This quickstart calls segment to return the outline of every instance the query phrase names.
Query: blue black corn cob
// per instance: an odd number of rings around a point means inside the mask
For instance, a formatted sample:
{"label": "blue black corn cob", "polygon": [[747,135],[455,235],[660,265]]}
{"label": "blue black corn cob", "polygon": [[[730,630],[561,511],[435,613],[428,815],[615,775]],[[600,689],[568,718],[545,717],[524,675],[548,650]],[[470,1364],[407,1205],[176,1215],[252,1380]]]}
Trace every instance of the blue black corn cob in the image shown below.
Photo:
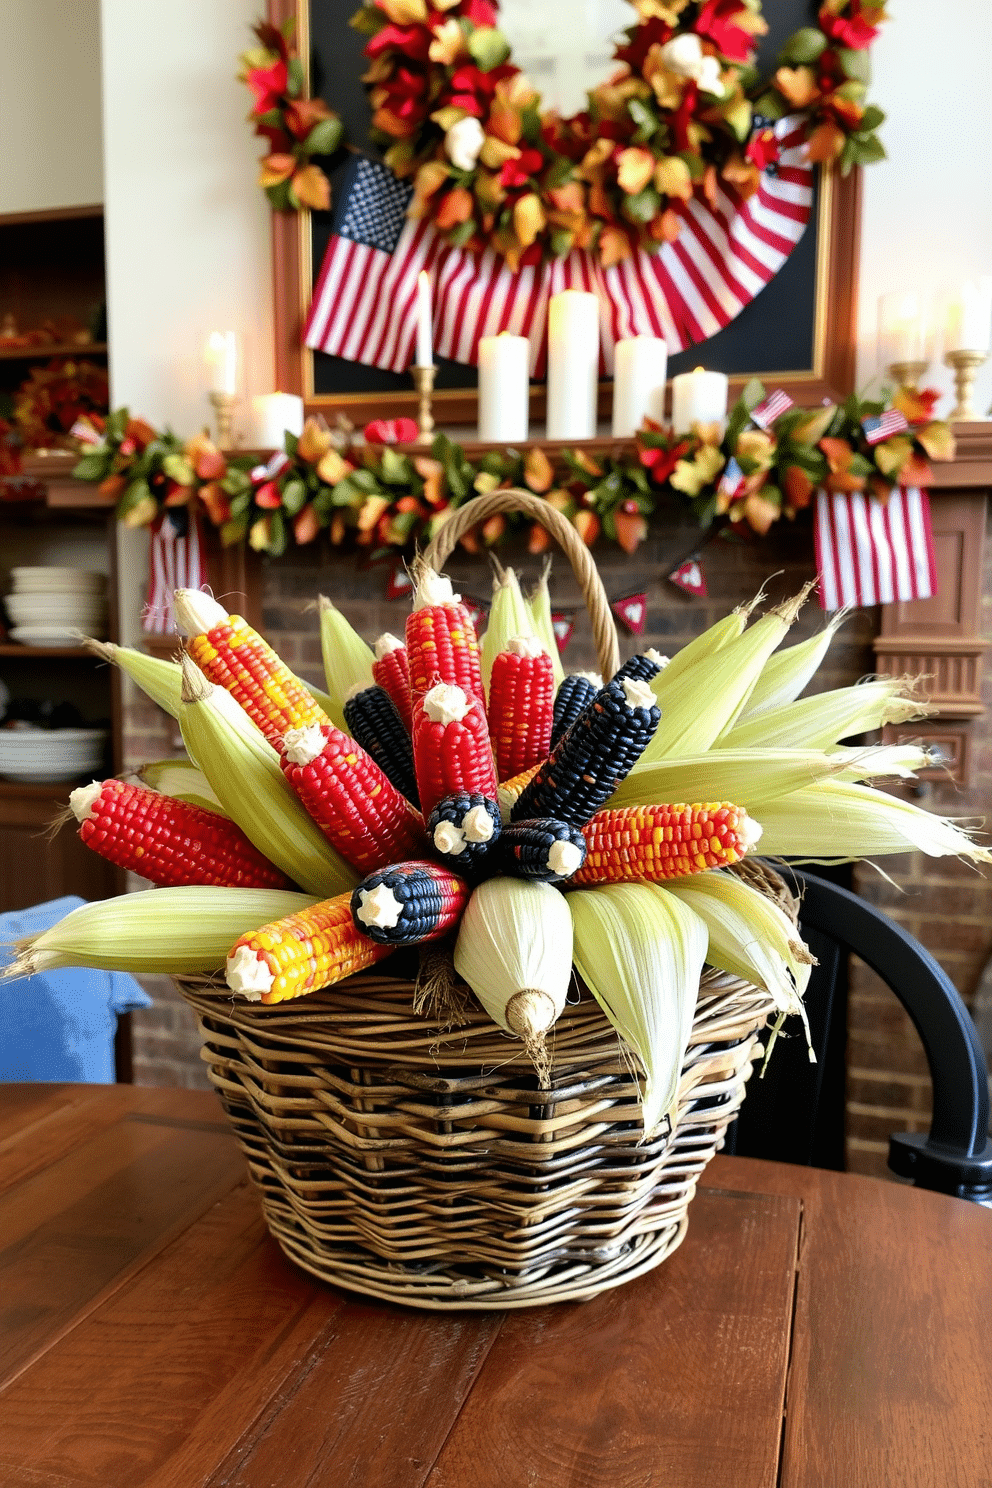
{"label": "blue black corn cob", "polygon": [[613,677],[613,681],[621,681],[626,677],[649,682],[661,672],[663,666],[646,654],[636,654],[623,663]]}
{"label": "blue black corn cob", "polygon": [[459,792],[443,798],[430,815],[427,826],[428,836],[434,850],[463,876],[473,878],[492,858],[492,852],[502,829],[500,810],[496,801],[480,793]]}
{"label": "blue black corn cob", "polygon": [[471,891],[465,881],[442,866],[428,861],[413,860],[377,871],[367,876],[351,895],[351,912],[356,929],[363,935],[383,944],[414,944],[439,938],[459,922]]}
{"label": "blue black corn cob", "polygon": [[[548,817],[580,827],[605,804],[635,764],[658,727],[661,713],[645,683],[628,678],[605,685],[551,752],[512,807],[511,821]],[[652,699],[649,706],[637,696],[642,692]]]}
{"label": "blue black corn cob", "polygon": [[343,710],[349,733],[367,752],[394,786],[416,807],[420,805],[414,769],[411,740],[395,705],[387,693],[377,685],[372,685],[356,693],[345,702]]}
{"label": "blue black corn cob", "polygon": [[545,882],[557,882],[568,878],[582,868],[586,855],[586,844],[582,830],[564,821],[547,817],[511,823],[504,827],[496,851],[499,866],[506,875]]}
{"label": "blue black corn cob", "polygon": [[593,682],[588,678],[579,674],[566,675],[560,684],[554,700],[551,744],[552,750],[563,735],[595,697],[598,690]]}

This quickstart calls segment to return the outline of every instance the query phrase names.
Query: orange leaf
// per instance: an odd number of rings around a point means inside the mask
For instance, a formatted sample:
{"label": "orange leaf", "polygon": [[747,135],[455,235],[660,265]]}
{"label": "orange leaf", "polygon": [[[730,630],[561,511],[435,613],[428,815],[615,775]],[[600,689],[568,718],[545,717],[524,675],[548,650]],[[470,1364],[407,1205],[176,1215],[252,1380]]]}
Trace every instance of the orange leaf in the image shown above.
{"label": "orange leaf", "polygon": [[120,496],[128,484],[128,479],[120,474],[109,476],[100,483],[97,488],[100,495],[115,500]]}
{"label": "orange leaf", "polygon": [[600,262],[604,268],[609,267],[624,261],[632,256],[633,251],[627,235],[622,229],[614,227],[605,227],[599,238],[599,248]]}
{"label": "orange leaf", "polygon": [[655,172],[655,159],[652,152],[641,147],[630,147],[621,151],[617,157],[618,185],[625,194],[636,195],[647,186]]}
{"label": "orange leaf", "polygon": [[330,486],[334,486],[353,470],[353,466],[343,458],[337,450],[331,447],[326,451],[317,464],[317,473],[320,479]]}
{"label": "orange leaf", "polygon": [[524,480],[529,489],[536,493],[541,494],[549,490],[553,483],[554,477],[553,468],[549,459],[542,449],[534,448],[527,455],[524,472]]}
{"label": "orange leaf", "polygon": [[230,504],[226,495],[217,482],[208,482],[201,486],[197,494],[206,509],[210,521],[216,526],[222,526],[230,517]]}
{"label": "orange leaf", "polygon": [[898,475],[899,484],[904,487],[926,487],[931,483],[933,474],[929,463],[914,452],[902,467]]}
{"label": "orange leaf", "polygon": [[443,198],[436,217],[436,225],[442,232],[467,221],[472,215],[473,207],[473,196],[465,187],[455,187]]}
{"label": "orange leaf", "polygon": [[307,503],[296,516],[293,524],[295,541],[299,545],[304,545],[314,540],[320,531],[320,521],[312,503]]}
{"label": "orange leaf", "polygon": [[317,464],[325,453],[330,449],[332,442],[331,432],[312,416],[306,419],[303,431],[299,438],[296,452],[299,458],[310,464]]}
{"label": "orange leaf", "polygon": [[761,535],[765,535],[771,526],[780,516],[780,508],[766,498],[757,493],[748,495],[743,504],[743,512],[750,526]]}
{"label": "orange leaf", "polygon": [[318,166],[311,164],[297,171],[292,178],[292,189],[301,204],[313,210],[324,211],[328,210],[330,205],[330,184],[328,178]]}
{"label": "orange leaf", "polygon": [[794,510],[803,510],[809,505],[814,489],[813,484],[804,470],[797,466],[788,466],[782,474],[781,483],[789,505]]}
{"label": "orange leaf", "polygon": [[527,193],[518,199],[513,208],[513,226],[522,247],[527,248],[533,243],[546,224],[545,214],[537,193]]}
{"label": "orange leaf", "polygon": [[629,554],[635,553],[639,545],[647,536],[647,524],[642,515],[617,511],[614,517],[615,528],[618,542],[622,549]]}
{"label": "orange leaf", "polygon": [[828,120],[819,125],[812,133],[807,142],[806,151],[809,161],[815,163],[824,163],[836,158],[844,147],[844,134],[834,122]]}
{"label": "orange leaf", "polygon": [[582,540],[587,546],[591,546],[600,532],[600,519],[596,513],[588,509],[581,509],[574,515],[574,524]]}
{"label": "orange leaf", "polygon": [[290,154],[275,153],[269,155],[260,161],[260,173],[258,179],[258,186],[265,188],[280,184],[291,177],[296,167],[296,159]]}
{"label": "orange leaf", "polygon": [[492,546],[502,537],[506,529],[506,519],[503,514],[498,513],[482,524],[482,536],[487,546]]}
{"label": "orange leaf", "polygon": [[550,545],[550,536],[544,527],[535,522],[530,529],[528,540],[528,552],[535,556],[544,552]]}
{"label": "orange leaf", "polygon": [[821,96],[814,73],[809,67],[801,66],[794,69],[781,66],[774,75],[774,83],[779,90],[794,107],[802,109],[808,107],[813,101]]}
{"label": "orange leaf", "polygon": [[501,102],[497,99],[493,104],[486,123],[487,133],[511,145],[516,145],[522,136],[522,121],[520,113],[513,107]]}

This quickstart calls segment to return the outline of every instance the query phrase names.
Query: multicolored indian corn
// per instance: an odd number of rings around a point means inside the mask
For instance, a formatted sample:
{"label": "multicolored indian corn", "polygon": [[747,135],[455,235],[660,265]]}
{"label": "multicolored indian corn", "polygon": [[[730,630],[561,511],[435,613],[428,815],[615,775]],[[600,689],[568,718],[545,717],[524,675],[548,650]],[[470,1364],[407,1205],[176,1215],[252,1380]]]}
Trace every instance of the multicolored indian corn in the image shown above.
{"label": "multicolored indian corn", "polygon": [[349,732],[367,752],[394,786],[415,806],[419,804],[410,735],[390,695],[379,684],[364,688],[360,685],[344,700],[343,711]]}
{"label": "multicolored indian corn", "polygon": [[253,888],[286,888],[291,881],[251,843],[239,827],[225,816],[145,787],[112,779],[73,789],[70,795],[70,807],[80,825],[80,839],[107,860],[163,886],[208,885]]}
{"label": "multicolored indian corn", "polygon": [[655,881],[679,877],[735,863],[756,843],[762,831],[744,808],[726,802],[701,805],[669,804],[599,811],[583,828],[587,849],[586,865],[574,874],[573,884],[614,883],[641,880]]}
{"label": "multicolored indian corn", "polygon": [[353,892],[350,903],[356,929],[373,940],[390,946],[416,944],[440,938],[459,921],[471,891],[464,880],[447,869],[427,860],[399,863],[370,875]]}
{"label": "multicolored indian corn", "polygon": [[586,844],[582,830],[563,821],[544,818],[511,823],[503,828],[497,848],[497,858],[502,871],[509,875],[549,883],[569,879],[582,867],[586,857]]}
{"label": "multicolored indian corn", "polygon": [[497,801],[504,825],[510,819],[513,807],[526,787],[534,777],[541,766],[538,764],[516,776],[499,784],[497,792]]}
{"label": "multicolored indian corn", "polygon": [[412,711],[409,664],[406,647],[395,635],[386,632],[375,641],[375,658],[372,669],[374,681],[388,694],[400,715],[408,734],[412,729]]}
{"label": "multicolored indian corn", "polygon": [[281,742],[281,765],[287,780],[325,836],[347,862],[361,873],[422,853],[424,843],[423,820],[356,741],[328,723],[288,731]]}
{"label": "multicolored indian corn", "polygon": [[446,796],[466,792],[496,799],[497,781],[485,714],[481,702],[459,686],[436,682],[426,693],[414,701],[413,751],[420,801],[425,817],[429,817],[436,805]]}
{"label": "multicolored indian corn", "polygon": [[227,956],[226,981],[229,989],[249,1000],[272,1004],[295,998],[336,983],[388,956],[393,947],[376,942],[356,931],[350,907],[351,894],[343,894],[318,903],[241,936]]}
{"label": "multicolored indian corn", "polygon": [[629,678],[609,683],[603,687],[541,765],[512,808],[512,821],[548,816],[580,827],[606,802],[639,758],[658,726],[661,714],[648,683]]}
{"label": "multicolored indian corn", "polygon": [[502,827],[500,809],[496,801],[479,793],[462,792],[445,797],[432,811],[427,823],[428,836],[435,851],[443,858],[450,861],[463,877],[473,877],[487,866]]}
{"label": "multicolored indian corn", "polygon": [[633,678],[644,681],[650,681],[660,673],[668,664],[668,658],[661,655],[653,648],[649,648],[646,652],[634,655],[621,665],[613,677],[613,681]]}
{"label": "multicolored indian corn", "polygon": [[497,773],[500,779],[509,779],[545,759],[550,751],[553,719],[554,675],[552,660],[540,642],[530,637],[512,637],[506,649],[494,658],[490,682],[488,708],[489,729],[496,759]]}
{"label": "multicolored indian corn", "polygon": [[602,683],[596,683],[586,673],[567,674],[560,684],[554,700],[552,730],[550,744],[552,748],[556,745],[564,734],[596,696]]}
{"label": "multicolored indian corn", "polygon": [[411,695],[414,702],[438,681],[458,686],[484,706],[485,700],[481,672],[479,644],[471,617],[467,609],[452,592],[450,581],[427,568],[417,587],[414,610],[406,621],[406,646],[409,666]]}

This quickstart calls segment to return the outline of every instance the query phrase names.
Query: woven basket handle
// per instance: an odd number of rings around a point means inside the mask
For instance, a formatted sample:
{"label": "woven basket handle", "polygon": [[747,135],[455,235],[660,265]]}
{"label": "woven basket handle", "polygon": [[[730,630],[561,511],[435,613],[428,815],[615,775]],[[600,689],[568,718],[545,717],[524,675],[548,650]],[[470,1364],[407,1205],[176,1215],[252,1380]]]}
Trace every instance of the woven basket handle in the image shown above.
{"label": "woven basket handle", "polygon": [[478,495],[457,509],[441,528],[424,553],[425,562],[440,570],[462,536],[478,524],[499,513],[518,512],[543,526],[565,552],[580,586],[590,616],[599,665],[605,681],[609,681],[620,666],[617,635],[606,592],[589,551],[570,522],[545,500],[523,489],[509,488]]}

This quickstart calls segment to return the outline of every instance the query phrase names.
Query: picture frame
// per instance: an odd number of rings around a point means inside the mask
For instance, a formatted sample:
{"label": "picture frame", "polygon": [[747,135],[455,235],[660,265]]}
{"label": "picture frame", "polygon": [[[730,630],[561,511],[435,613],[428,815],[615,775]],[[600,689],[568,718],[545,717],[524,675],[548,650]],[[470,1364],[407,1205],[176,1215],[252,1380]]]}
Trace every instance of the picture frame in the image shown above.
{"label": "picture frame", "polygon": [[[858,260],[860,236],[860,171],[843,176],[830,166],[818,169],[813,214],[803,238],[778,275],[724,331],[670,359],[669,375],[699,364],[730,374],[732,399],[750,376],[758,376],[806,406],[845,398],[854,385]],[[388,373],[314,353],[302,343],[303,325],[329,233],[330,214],[273,212],[272,231],[276,386],[302,396],[307,412],[333,419],[341,414],[358,425],[374,417],[416,416],[416,395],[403,374]],[[345,26],[357,0],[268,0],[268,17],[275,25],[294,19],[298,52],[305,62],[311,87],[348,121],[357,117],[364,97],[356,61],[363,39],[351,32],[332,48],[321,40]],[[440,369],[432,404],[437,425],[474,425],[478,419],[474,369],[450,364]],[[774,51],[789,32],[809,21],[810,0],[780,0],[766,43]],[[532,384],[530,416],[534,424],[544,421],[544,385]],[[600,417],[609,418],[613,384],[600,384]]]}

